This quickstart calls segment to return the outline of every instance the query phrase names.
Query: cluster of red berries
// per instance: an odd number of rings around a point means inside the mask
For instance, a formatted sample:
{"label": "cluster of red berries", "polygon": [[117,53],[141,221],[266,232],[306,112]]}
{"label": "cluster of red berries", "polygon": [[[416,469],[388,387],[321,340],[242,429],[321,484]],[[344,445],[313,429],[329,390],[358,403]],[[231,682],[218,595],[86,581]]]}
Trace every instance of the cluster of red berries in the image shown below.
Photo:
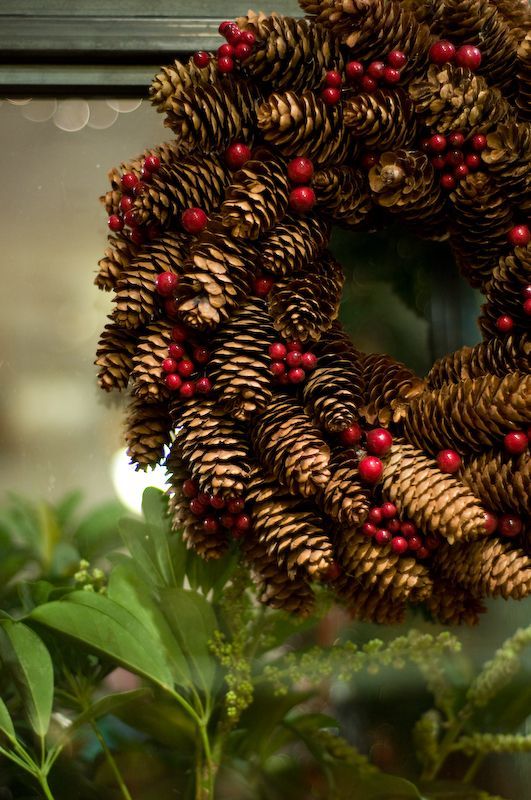
{"label": "cluster of red berries", "polygon": [[480,153],[487,147],[486,135],[480,134],[473,135],[469,141],[465,143],[465,136],[460,132],[452,132],[446,136],[436,133],[424,139],[421,144],[423,150],[431,156],[431,162],[435,169],[443,172],[440,181],[441,186],[448,191],[455,188],[458,180],[462,179],[471,172],[476,171],[481,165]]}
{"label": "cluster of red berries", "polygon": [[373,61],[366,68],[362,62],[356,61],[351,61],[346,64],[345,71],[348,83],[355,86],[365,92],[370,93],[377,89],[381,83],[389,85],[397,84],[401,78],[401,71],[406,64],[408,59],[404,52],[397,50],[393,50],[386,56],[386,62],[380,61]]}
{"label": "cluster of red berries", "polygon": [[434,64],[441,65],[452,62],[463,68],[467,68],[473,71],[479,68],[482,60],[482,55],[480,49],[470,44],[463,45],[456,49],[455,45],[447,40],[438,40],[430,47],[429,54],[430,59]]}
{"label": "cluster of red berries", "polygon": [[[190,334],[184,325],[179,324],[172,327],[172,342],[168,348],[168,357],[162,361],[162,369],[166,386],[173,392],[179,392],[180,397],[187,399],[193,397],[196,393],[204,395],[210,393],[213,384],[207,376],[197,377],[197,372],[209,362],[209,354],[207,349],[200,345],[194,345],[189,339]],[[190,356],[185,348],[187,344],[192,352]],[[171,273],[161,273],[166,276]]]}
{"label": "cluster of red berries", "polygon": [[153,174],[160,169],[161,163],[158,156],[150,154],[143,161],[141,167],[140,178],[134,172],[126,172],[121,177],[122,196],[120,200],[120,213],[110,215],[108,219],[108,225],[111,231],[116,232],[122,231],[124,227],[129,228],[129,238],[136,244],[142,244],[147,240],[151,240],[160,235],[160,230],[157,224],[141,225],[134,208],[135,198],[143,193]]}
{"label": "cluster of red berries", "polygon": [[384,466],[380,456],[386,455],[391,449],[393,442],[393,438],[390,432],[384,428],[375,428],[365,432],[357,422],[340,432],[341,443],[348,447],[363,446],[361,442],[364,438],[364,447],[368,454],[360,459],[358,466],[358,471],[362,481],[369,484],[376,484],[382,477]]}
{"label": "cluster of red berries", "polygon": [[295,185],[289,195],[289,204],[290,210],[297,214],[302,215],[309,213],[316,203],[316,196],[314,190],[308,185],[313,177],[314,171],[313,163],[310,159],[303,157],[296,157],[290,161],[287,167],[288,177],[291,183]]}
{"label": "cluster of red berries", "polygon": [[182,492],[189,501],[189,508],[192,514],[196,516],[207,534],[215,534],[222,528],[231,531],[233,538],[241,538],[251,528],[251,517],[245,513],[245,504],[242,497],[233,497],[226,500],[220,495],[210,495],[199,491],[197,483],[190,479],[183,481]]}
{"label": "cluster of red berries", "polygon": [[321,92],[320,96],[324,103],[329,106],[333,106],[338,104],[341,98],[341,88],[343,81],[340,71],[335,70],[331,70],[326,73],[324,83],[324,87]]}
{"label": "cluster of red berries", "polygon": [[521,534],[524,526],[521,517],[515,514],[504,514],[499,517],[490,512],[485,512],[485,527],[488,534],[497,534],[506,538],[513,538]]}
{"label": "cluster of red berries", "polygon": [[279,341],[270,345],[269,350],[269,354],[271,358],[270,370],[273,375],[281,385],[302,383],[305,379],[308,373],[312,371],[316,368],[318,361],[317,357],[311,351],[303,351],[303,346],[301,342],[297,340],[288,340],[284,343]]}
{"label": "cluster of red berries", "polygon": [[407,554],[414,555],[420,559],[425,559],[430,555],[430,551],[435,550],[440,544],[440,538],[433,535],[425,536],[411,520],[399,520],[397,507],[391,502],[385,502],[380,506],[375,506],[370,509],[367,520],[362,527],[363,534],[372,539],[377,544],[382,546],[390,545],[391,551],[399,555]]}
{"label": "cluster of red berries", "polygon": [[[235,61],[243,62],[250,56],[253,50],[256,40],[255,34],[251,31],[242,31],[234,21],[223,21],[219,27],[219,33],[226,39],[226,43],[219,47],[216,55],[218,72],[223,74],[233,72],[235,67]],[[210,62],[212,56],[208,52],[202,51],[194,53],[193,60],[195,65],[200,68],[205,68]]]}
{"label": "cluster of red berries", "polygon": [[[496,322],[496,327],[500,333],[510,333],[514,327],[514,319],[509,315],[504,314],[499,317]],[[523,301],[522,302],[522,307],[525,315],[531,315],[531,284],[530,284],[523,287],[522,292]],[[519,228],[524,228],[528,231],[527,226],[516,226]]]}

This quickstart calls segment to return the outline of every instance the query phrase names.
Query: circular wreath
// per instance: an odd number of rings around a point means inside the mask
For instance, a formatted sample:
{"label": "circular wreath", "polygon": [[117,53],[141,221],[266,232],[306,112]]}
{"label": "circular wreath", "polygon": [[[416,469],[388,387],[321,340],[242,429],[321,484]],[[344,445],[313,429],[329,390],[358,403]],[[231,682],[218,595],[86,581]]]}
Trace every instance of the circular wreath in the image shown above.
{"label": "circular wreath", "polygon": [[[528,520],[531,493],[527,426],[531,424],[528,321],[531,310],[531,235],[526,224],[531,206],[531,108],[529,104],[531,37],[526,0],[299,0],[307,19],[252,13],[219,27],[225,40],[216,53],[197,52],[186,65],[176,61],[154,78],[150,98],[176,137],[110,172],[111,188],[104,198],[112,233],[95,283],[114,292],[114,310],[101,338],[96,361],[104,390],[131,388],[126,435],[131,460],[143,469],[164,461],[171,477],[170,506],[174,525],[203,558],[217,558],[236,540],[267,604],[299,613],[310,612],[317,582],[327,584],[357,618],[385,622],[401,620],[408,604],[420,604],[444,623],[476,621],[485,596],[520,598],[531,592],[531,565]],[[427,239],[448,240],[463,276],[486,295],[480,320],[483,342],[438,359],[423,379],[388,355],[360,353],[336,319],[345,275],[327,247],[332,226],[376,231],[392,220]]]}

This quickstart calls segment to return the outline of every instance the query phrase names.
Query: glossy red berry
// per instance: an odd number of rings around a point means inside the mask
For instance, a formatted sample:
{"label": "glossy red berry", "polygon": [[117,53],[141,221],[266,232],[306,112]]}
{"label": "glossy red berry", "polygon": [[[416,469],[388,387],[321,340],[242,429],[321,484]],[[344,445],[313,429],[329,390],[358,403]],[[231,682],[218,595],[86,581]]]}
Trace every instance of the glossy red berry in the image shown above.
{"label": "glossy red berry", "polygon": [[177,368],[177,360],[170,358],[165,358],[162,363],[162,368],[164,372],[168,373],[172,373],[176,372]]}
{"label": "glossy red berry", "polygon": [[218,28],[218,33],[219,31],[220,35],[225,36],[226,32],[231,28],[233,27],[237,27],[236,23],[232,20],[226,20],[222,22],[221,22]]}
{"label": "glossy red berry", "polygon": [[302,157],[298,157],[293,159],[288,163],[287,170],[289,180],[293,183],[298,184],[307,184],[311,179],[314,173],[314,169],[312,161],[310,159]]}
{"label": "glossy red berry", "polygon": [[389,543],[392,538],[392,534],[388,530],[382,529],[378,529],[374,537],[376,541],[379,545],[383,545]]}
{"label": "glossy red berry", "polygon": [[522,532],[523,526],[522,520],[519,516],[510,514],[504,514],[499,519],[498,530],[501,535],[509,538],[517,536]]}
{"label": "glossy red berry", "polygon": [[205,68],[209,64],[210,60],[210,54],[204,51],[199,51],[194,54],[193,59],[194,64],[199,68]]}
{"label": "glossy red berry", "polygon": [[531,314],[531,298],[529,298],[524,301],[523,306],[523,310],[525,314],[525,315],[530,316]]}
{"label": "glossy red berry", "polygon": [[424,559],[428,557],[429,555],[429,551],[425,546],[421,546],[416,552],[416,557],[419,559]]}
{"label": "glossy red berry", "polygon": [[223,527],[228,528],[226,529],[231,529],[234,527],[235,521],[235,516],[231,514],[225,513],[227,514],[222,515],[220,520]]}
{"label": "glossy red berry", "polygon": [[460,132],[451,132],[448,136],[448,143],[451,147],[456,148],[462,148],[465,142],[465,136]]}
{"label": "glossy red berry", "polygon": [[383,70],[383,78],[384,82],[390,85],[397,84],[401,78],[401,74],[399,70],[388,66]]}
{"label": "glossy red berry", "polygon": [[191,499],[197,496],[198,492],[198,488],[195,482],[191,479],[187,479],[183,482],[182,489],[183,493],[186,498]]}
{"label": "glossy red berry", "polygon": [[364,154],[361,160],[362,165],[366,169],[370,169],[378,162],[378,158],[376,154],[369,152]]}
{"label": "glossy red berry", "polygon": [[450,151],[446,154],[445,161],[448,166],[452,167],[456,167],[464,163],[465,158],[463,152],[455,149]]}
{"label": "glossy red berry", "polygon": [[183,359],[178,363],[177,368],[178,373],[182,377],[190,377],[195,370],[195,366],[193,362],[187,359]]}
{"label": "glossy red berry", "polygon": [[376,507],[372,507],[369,512],[368,517],[369,520],[377,525],[382,522],[383,516],[380,508]]}
{"label": "glossy red berry", "polygon": [[281,360],[285,358],[287,354],[287,348],[283,343],[279,342],[275,342],[269,346],[269,350],[268,351],[271,358],[275,360]]}
{"label": "glossy red berry", "polygon": [[407,62],[407,58],[406,54],[402,51],[398,50],[392,50],[387,56],[386,60],[388,65],[396,69],[400,69],[405,66]]}
{"label": "glossy red berry", "polygon": [[195,385],[196,391],[200,394],[207,394],[211,391],[212,387],[212,383],[208,377],[201,377],[196,381]]}
{"label": "glossy red berry", "polygon": [[289,206],[291,210],[297,214],[303,215],[309,213],[315,205],[316,197],[312,188],[305,186],[299,186],[291,191],[289,197]]}
{"label": "glossy red berry", "polygon": [[487,146],[487,137],[483,134],[475,134],[472,138],[470,143],[473,150],[479,152],[483,151]]}
{"label": "glossy red berry", "polygon": [[359,81],[363,76],[365,71],[362,63],[358,61],[351,61],[346,63],[345,70],[346,75],[348,82],[353,83]]}
{"label": "glossy red berry", "polygon": [[531,233],[527,225],[516,225],[507,233],[507,238],[510,244],[515,247],[526,246],[531,240]]}
{"label": "glossy red berry", "polygon": [[380,456],[386,454],[390,449],[393,443],[393,438],[389,431],[383,428],[378,428],[367,431],[366,438],[367,449],[371,454]]}
{"label": "glossy red berry", "polygon": [[190,511],[196,516],[202,516],[205,512],[206,508],[204,504],[200,501],[198,497],[195,497],[190,500],[189,507]]}
{"label": "glossy red berry", "polygon": [[288,378],[290,383],[297,384],[303,382],[306,376],[306,374],[302,368],[297,367],[289,370],[288,373]]}
{"label": "glossy red berry", "polygon": [[227,505],[227,509],[229,513],[234,514],[238,514],[243,512],[245,504],[243,498],[239,497],[234,497],[229,500]]}
{"label": "glossy red berry", "polygon": [[177,316],[179,311],[178,305],[175,299],[170,297],[164,300],[164,308],[165,312],[168,317],[173,318]]}
{"label": "glossy red berry", "polygon": [[131,191],[139,184],[139,178],[133,173],[129,172],[123,174],[121,178],[121,186],[124,191]]}
{"label": "glossy red berry", "polygon": [[249,146],[241,142],[234,142],[229,145],[225,151],[225,161],[228,167],[232,170],[240,169],[251,157],[251,150]]}
{"label": "glossy red berry", "polygon": [[170,296],[174,292],[178,285],[179,280],[177,275],[171,272],[163,272],[158,275],[155,282],[158,294],[165,297]]}
{"label": "glossy red berry", "polygon": [[438,155],[440,156],[435,156],[430,159],[432,164],[435,169],[442,170],[446,165],[446,160],[444,156],[442,155]]}
{"label": "glossy red berry", "polygon": [[446,40],[439,40],[430,47],[429,54],[430,61],[435,64],[441,65],[453,60],[456,53],[456,48],[452,43]]}
{"label": "glossy red berry", "polygon": [[239,514],[235,520],[235,528],[240,531],[246,531],[250,529],[251,523],[251,519],[249,515],[245,514]]}
{"label": "glossy red berry", "polygon": [[178,324],[173,326],[171,335],[174,342],[181,343],[187,340],[188,333],[184,325]]}
{"label": "glossy red berry", "polygon": [[134,202],[134,198],[128,195],[123,195],[120,200],[120,207],[121,211],[126,212],[132,209]]}
{"label": "glossy red berry", "polygon": [[367,536],[370,537],[376,536],[375,535],[377,531],[377,528],[375,524],[370,522],[365,522],[362,526],[362,533]]}
{"label": "glossy red berry", "polygon": [[360,85],[363,91],[370,93],[374,91],[377,87],[377,82],[374,78],[369,75],[363,75],[360,80]]}
{"label": "glossy red berry", "polygon": [[241,31],[241,41],[242,41],[251,46],[255,45],[256,40],[256,36],[251,30]]}
{"label": "glossy red berry", "polygon": [[171,391],[175,391],[180,389],[182,384],[181,378],[175,373],[169,373],[165,378],[165,384]]}
{"label": "glossy red berry", "polygon": [[112,232],[118,232],[122,230],[124,226],[124,221],[122,217],[114,214],[109,216],[108,221],[108,226]]}
{"label": "glossy red berry", "polygon": [[430,535],[425,538],[425,543],[426,547],[430,550],[435,550],[440,546],[441,542],[441,537],[434,535]]}
{"label": "glossy red berry", "polygon": [[321,92],[320,96],[324,103],[328,106],[332,106],[336,105],[340,102],[341,98],[341,90],[338,88],[329,86],[324,88]]}
{"label": "glossy red berry", "polygon": [[481,165],[481,160],[480,156],[476,153],[468,153],[465,157],[465,162],[468,167],[471,171],[477,170]]}
{"label": "glossy red berry", "polygon": [[401,524],[399,520],[395,518],[394,519],[390,519],[386,522],[386,526],[389,531],[394,534],[398,534],[401,530]]}
{"label": "glossy red berry", "polygon": [[442,175],[440,179],[440,186],[446,190],[453,190],[456,185],[456,179],[451,173],[447,173]]}
{"label": "glossy red berry", "polygon": [[529,284],[522,289],[522,296],[526,299],[531,299],[531,284]]}
{"label": "glossy red berry", "polygon": [[212,516],[208,516],[203,519],[202,525],[205,532],[209,534],[215,534],[219,528],[219,524],[216,518]]}
{"label": "glossy red berry", "polygon": [[132,208],[125,212],[123,216],[123,220],[125,225],[129,227],[134,228],[138,223],[138,217],[136,212],[134,208]]}
{"label": "glossy red berry", "polygon": [[274,281],[271,277],[261,276],[254,279],[253,284],[253,291],[256,296],[261,297],[266,297],[271,290],[274,284]]}
{"label": "glossy red berry", "polygon": [[180,396],[185,399],[189,399],[195,395],[195,386],[194,382],[187,381],[189,382],[183,382],[179,390]]}
{"label": "glossy red berry", "polygon": [[403,521],[401,524],[401,532],[404,537],[409,539],[413,536],[415,536],[417,531],[416,527],[413,522],[407,521]]}
{"label": "glossy red berry", "polygon": [[270,371],[275,377],[279,377],[286,373],[286,364],[282,361],[272,361],[270,365]]}
{"label": "glossy red berry", "polygon": [[342,84],[342,77],[339,71],[335,70],[331,70],[326,73],[325,78],[325,82],[326,86],[330,87],[339,88]]}
{"label": "glossy red berry", "polygon": [[357,444],[361,440],[363,432],[359,424],[358,423],[354,423],[342,431],[341,432],[340,436],[342,444],[348,447]]}
{"label": "glossy red berry", "polygon": [[407,539],[408,549],[414,552],[419,550],[422,546],[423,542],[421,536],[413,535]]}
{"label": "glossy red berry", "polygon": [[384,502],[380,508],[382,513],[382,516],[386,519],[390,519],[395,518],[398,512],[395,504],[391,502]]}
{"label": "glossy red berry", "polygon": [[332,561],[326,572],[324,577],[326,581],[335,581],[341,576],[342,572],[340,565],[336,561]]}
{"label": "glossy red berry", "polygon": [[444,152],[447,147],[447,142],[445,137],[441,134],[435,134],[430,137],[429,142],[429,148],[431,152],[440,153]]}
{"label": "glossy red berry", "polygon": [[457,49],[455,56],[455,60],[458,66],[470,69],[472,71],[476,70],[480,66],[482,59],[481,51],[476,47],[472,45],[463,45]]}
{"label": "glossy red berry", "polygon": [[225,508],[226,503],[224,498],[220,494],[210,495],[209,501],[211,507],[217,510],[221,510]]}
{"label": "glossy red berry", "polygon": [[286,346],[289,353],[295,351],[302,352],[303,348],[302,342],[300,340],[290,339],[286,341]]}
{"label": "glossy red berry", "polygon": [[391,548],[394,553],[399,554],[403,554],[408,548],[408,541],[404,537],[398,536],[394,536],[391,542]]}
{"label": "glossy red berry", "polygon": [[206,348],[201,346],[196,346],[193,351],[193,358],[196,363],[202,365],[208,363],[209,359],[209,352]]}
{"label": "glossy red berry", "polygon": [[504,447],[507,453],[514,455],[518,455],[526,451],[528,447],[528,439],[526,431],[514,431],[507,434],[504,438]]}
{"label": "glossy red berry", "polygon": [[514,326],[514,322],[512,318],[508,315],[501,315],[496,322],[496,327],[499,331],[503,333],[507,333],[511,331]]}
{"label": "glossy red berry", "polygon": [[383,76],[386,66],[384,62],[380,61],[372,61],[367,68],[367,75],[376,80],[380,80]]}
{"label": "glossy red berry", "polygon": [[217,63],[217,68],[220,73],[225,74],[230,73],[234,71],[234,62],[232,58],[228,56],[223,56],[218,58]]}
{"label": "glossy red berry", "polygon": [[288,367],[293,368],[297,367],[301,364],[302,356],[301,352],[294,350],[288,352],[285,357],[286,363]]}
{"label": "glossy red berry", "polygon": [[490,512],[485,512],[484,516],[485,518],[484,525],[486,532],[490,535],[496,531],[498,527],[498,520],[497,516]]}
{"label": "glossy red berry", "polygon": [[469,174],[469,169],[467,165],[465,164],[461,164],[455,168],[453,173],[455,178],[457,179],[461,179],[465,177]]}
{"label": "glossy red berry", "polygon": [[185,210],[181,216],[181,222],[184,229],[189,233],[194,234],[198,234],[207,226],[208,218],[203,209],[194,207]]}
{"label": "glossy red berry", "polygon": [[318,361],[317,356],[313,353],[307,352],[302,354],[301,362],[301,366],[304,370],[308,372],[314,370],[317,365]]}
{"label": "glossy red berry", "polygon": [[242,61],[246,60],[251,55],[252,51],[252,47],[248,44],[241,41],[236,44],[234,51],[235,58]]}
{"label": "glossy red berry", "polygon": [[460,469],[462,462],[461,458],[455,450],[450,449],[446,449],[439,452],[436,459],[439,468],[443,473],[450,474],[456,473]]}
{"label": "glossy red berry", "polygon": [[224,35],[228,42],[232,45],[237,45],[241,40],[242,36],[242,32],[236,24],[234,24],[227,28]]}
{"label": "glossy red berry", "polygon": [[380,459],[375,456],[366,456],[360,460],[358,467],[358,471],[361,479],[365,482],[371,484],[377,483],[380,479],[383,473],[383,465]]}

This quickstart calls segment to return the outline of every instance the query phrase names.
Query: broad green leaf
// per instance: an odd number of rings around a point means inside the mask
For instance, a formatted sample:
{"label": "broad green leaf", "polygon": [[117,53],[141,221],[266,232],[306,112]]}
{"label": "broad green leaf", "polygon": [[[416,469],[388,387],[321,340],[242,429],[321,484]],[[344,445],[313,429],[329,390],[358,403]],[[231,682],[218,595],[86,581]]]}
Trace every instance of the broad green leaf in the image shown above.
{"label": "broad green leaf", "polygon": [[[116,716],[127,724],[174,751],[181,753],[186,750],[194,749],[197,729],[190,717],[173,700],[167,701],[162,697],[145,699],[123,706],[116,711]],[[193,757],[192,753],[188,754]]]}
{"label": "broad green leaf", "polygon": [[166,586],[173,586],[177,585],[176,577],[174,573],[174,565],[170,545],[170,523],[168,515],[168,498],[162,491],[154,487],[149,487],[143,492],[142,505],[142,510],[148,526],[149,543],[151,547],[152,556],[156,564]]}
{"label": "broad green leaf", "polygon": [[125,692],[110,694],[100,699],[73,720],[71,724],[65,731],[65,735],[69,737],[85,724],[94,721],[109,714],[115,714],[125,706],[131,704],[135,704],[147,696],[151,696],[151,691],[146,687]]}
{"label": "broad green leaf", "polygon": [[41,559],[46,569],[49,570],[51,566],[54,553],[56,547],[61,538],[61,531],[55,511],[48,503],[40,502],[37,508],[39,522],[40,546]]}
{"label": "broad green leaf", "polygon": [[363,795],[364,800],[423,800],[422,796],[416,786],[412,783],[402,778],[382,773],[361,779],[360,783],[363,788]]}
{"label": "broad green leaf", "polygon": [[82,557],[90,561],[105,554],[120,544],[120,539],[118,527],[119,521],[124,515],[124,507],[116,501],[110,501],[98,507],[82,520],[73,536],[73,540]]}
{"label": "broad green leaf", "polygon": [[37,634],[22,623],[3,620],[0,627],[0,657],[11,673],[22,699],[25,712],[32,728],[38,736],[43,737],[48,730],[52,708],[54,683],[53,665],[47,649]]}
{"label": "broad green leaf", "polygon": [[257,754],[262,761],[277,751],[277,732],[287,714],[299,705],[306,702],[315,693],[310,691],[302,692],[291,691],[283,695],[275,696],[272,691],[262,688],[255,692],[253,703],[243,714],[239,726],[248,733],[240,742],[238,755],[244,759],[249,759],[252,754]]}
{"label": "broad green leaf", "polygon": [[0,729],[10,740],[15,741],[16,739],[16,735],[12,720],[8,710],[3,700],[0,697]]}
{"label": "broad green leaf", "polygon": [[153,552],[150,542],[149,526],[142,521],[129,518],[122,518],[119,523],[119,529],[121,538],[128,549],[137,567],[145,575],[145,580],[155,586],[160,587],[164,586],[164,580],[159,569],[156,557]]}
{"label": "broad green leaf", "polygon": [[166,662],[175,678],[176,683],[187,686],[191,685],[192,679],[188,665],[180,645],[172,631],[164,615],[153,598],[150,586],[143,581],[142,576],[131,558],[115,566],[111,573],[108,586],[107,595],[110,599],[127,609],[155,637],[159,639],[163,644],[166,657]]}
{"label": "broad green leaf", "polygon": [[167,689],[173,685],[172,675],[161,653],[163,645],[161,641],[155,637],[131,614],[124,608],[103,595],[82,591],[70,593],[65,600],[52,602],[37,608],[32,612],[30,618],[56,631],[69,636],[104,655],[116,663]]}
{"label": "broad green leaf", "polygon": [[164,614],[183,651],[193,666],[200,686],[208,691],[212,688],[216,671],[216,662],[209,649],[209,644],[217,627],[216,617],[210,605],[202,595],[184,589],[174,588],[162,590],[161,597]]}

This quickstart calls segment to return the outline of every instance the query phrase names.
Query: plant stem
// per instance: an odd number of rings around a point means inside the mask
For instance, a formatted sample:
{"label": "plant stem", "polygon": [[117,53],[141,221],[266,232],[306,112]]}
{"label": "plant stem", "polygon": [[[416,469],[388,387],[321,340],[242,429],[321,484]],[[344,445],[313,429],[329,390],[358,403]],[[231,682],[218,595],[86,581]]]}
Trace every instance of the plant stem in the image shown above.
{"label": "plant stem", "polygon": [[470,783],[474,778],[485,756],[486,755],[482,753],[478,753],[474,758],[468,768],[463,778],[463,783]]}
{"label": "plant stem", "polygon": [[38,780],[45,797],[48,800],[55,800],[48,783],[47,775],[43,773],[39,773]]}
{"label": "plant stem", "polygon": [[101,746],[107,761],[113,773],[120,788],[124,800],[133,800],[126,785],[124,779],[111,751],[107,744],[103,735],[95,722],[91,722],[91,726]]}
{"label": "plant stem", "polygon": [[434,764],[428,769],[425,770],[421,779],[429,781],[435,778],[452,750],[452,746],[462,729],[464,722],[462,719],[457,719],[449,728],[440,745],[438,757]]}

